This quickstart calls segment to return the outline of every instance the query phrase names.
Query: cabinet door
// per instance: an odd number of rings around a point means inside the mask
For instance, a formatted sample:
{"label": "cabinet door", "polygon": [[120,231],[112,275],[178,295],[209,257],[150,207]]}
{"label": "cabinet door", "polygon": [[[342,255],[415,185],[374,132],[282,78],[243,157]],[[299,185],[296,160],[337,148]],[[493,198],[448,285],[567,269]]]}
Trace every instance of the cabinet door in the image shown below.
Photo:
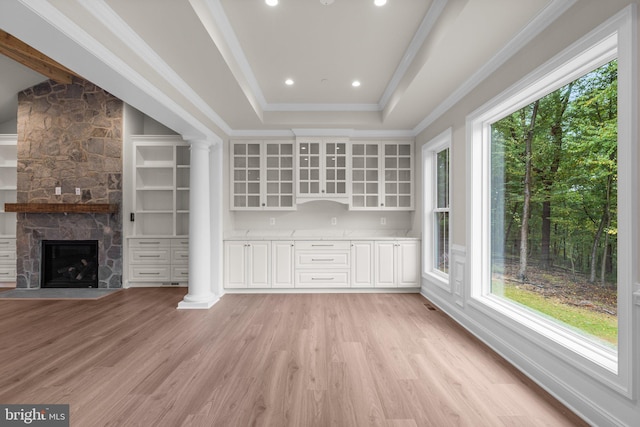
{"label": "cabinet door", "polygon": [[321,152],[321,141],[305,141],[298,143],[298,189],[297,194],[301,196],[308,196],[315,195],[317,196],[321,194],[321,161],[322,157]]}
{"label": "cabinet door", "polygon": [[373,277],[373,269],[374,243],[371,241],[354,241],[351,245],[351,287],[359,287],[368,288],[372,287],[374,282]]}
{"label": "cabinet door", "polygon": [[261,144],[257,142],[234,142],[232,145],[232,160],[231,164],[232,174],[232,208],[251,209],[258,209],[262,207],[261,194]]}
{"label": "cabinet door", "polygon": [[380,173],[379,150],[379,144],[376,142],[372,143],[353,143],[351,149],[351,182],[351,209],[378,209],[381,203],[380,199]]}
{"label": "cabinet door", "polygon": [[224,247],[224,284],[226,288],[247,288],[247,267],[248,263],[247,256],[248,253],[247,248],[247,242],[237,242],[225,242]]}
{"label": "cabinet door", "polygon": [[324,167],[323,186],[321,189],[321,193],[331,196],[343,197],[347,195],[347,144],[344,142],[330,142],[328,141],[324,143]]}
{"label": "cabinet door", "polygon": [[266,288],[270,287],[270,274],[271,270],[270,259],[270,250],[271,242],[262,241],[260,242],[249,242],[247,248],[249,252],[248,259],[248,287],[253,288]]}
{"label": "cabinet door", "polygon": [[420,287],[420,243],[416,241],[400,241],[397,246],[397,264],[398,262],[397,278],[399,287]]}
{"label": "cabinet door", "polygon": [[294,243],[290,241],[273,241],[271,246],[272,268],[272,279],[271,283],[273,288],[294,288]]}
{"label": "cabinet door", "polygon": [[290,209],[294,207],[294,181],[293,177],[294,171],[293,166],[294,162],[292,142],[269,142],[265,144],[266,151],[264,156],[265,164],[265,172],[266,180],[263,198],[263,201],[268,209]]}
{"label": "cabinet door", "polygon": [[375,264],[374,269],[375,273],[374,277],[375,281],[374,287],[397,287],[396,276],[396,257],[395,242],[391,241],[381,241],[375,243]]}
{"label": "cabinet door", "polygon": [[412,192],[413,186],[412,180],[413,176],[412,169],[413,162],[412,157],[413,145],[409,142],[404,143],[384,143],[384,207],[389,209],[406,210],[413,208],[413,201]]}

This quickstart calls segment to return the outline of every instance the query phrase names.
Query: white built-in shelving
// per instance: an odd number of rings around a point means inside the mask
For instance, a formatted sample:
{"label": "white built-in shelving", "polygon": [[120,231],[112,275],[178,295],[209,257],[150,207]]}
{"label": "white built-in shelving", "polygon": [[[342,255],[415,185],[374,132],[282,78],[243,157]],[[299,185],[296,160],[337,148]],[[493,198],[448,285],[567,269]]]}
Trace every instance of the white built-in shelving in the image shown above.
{"label": "white built-in shelving", "polygon": [[17,135],[0,135],[0,282],[14,282],[16,279],[16,213],[6,212],[4,208],[5,203],[15,203],[17,195]]}

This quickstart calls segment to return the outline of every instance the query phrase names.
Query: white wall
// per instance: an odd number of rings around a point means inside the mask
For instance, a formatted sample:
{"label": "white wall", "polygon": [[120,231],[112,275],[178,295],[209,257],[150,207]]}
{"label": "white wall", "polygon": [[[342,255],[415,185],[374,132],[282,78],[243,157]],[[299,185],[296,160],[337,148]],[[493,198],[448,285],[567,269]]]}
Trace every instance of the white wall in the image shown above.
{"label": "white wall", "polygon": [[0,123],[0,134],[16,134],[17,132],[17,119],[2,123]]}
{"label": "white wall", "polygon": [[[640,382],[640,344],[636,341],[633,355],[635,395],[631,400],[576,368],[572,361],[557,357],[546,351],[502,323],[467,304],[457,296],[430,284],[423,279],[423,294],[465,327],[517,366],[530,377],[595,426],[620,425],[637,426],[640,419],[640,405],[637,399]],[[579,0],[571,8],[488,78],[427,128],[416,138],[416,152],[420,152],[420,147],[449,127],[453,128],[451,181],[452,189],[452,241],[462,262],[460,272],[452,271],[453,279],[462,278],[462,295],[469,295],[472,281],[477,279],[464,274],[464,262],[467,232],[466,227],[466,141],[465,120],[468,115],[561,51],[585,35],[629,4],[639,1],[608,0]],[[635,305],[633,319],[634,337],[640,336],[640,307]],[[420,229],[420,212],[414,217],[414,229]],[[421,193],[421,180],[416,178],[417,194]],[[421,173],[420,168],[416,168],[418,178]]]}

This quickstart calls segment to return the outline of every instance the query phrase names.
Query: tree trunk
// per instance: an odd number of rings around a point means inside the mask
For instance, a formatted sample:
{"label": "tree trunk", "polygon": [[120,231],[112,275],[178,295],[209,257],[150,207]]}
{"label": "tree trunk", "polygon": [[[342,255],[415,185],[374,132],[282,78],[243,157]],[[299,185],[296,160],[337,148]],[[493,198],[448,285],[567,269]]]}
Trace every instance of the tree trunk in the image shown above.
{"label": "tree trunk", "polygon": [[532,143],[534,135],[535,124],[540,100],[537,100],[534,104],[529,128],[525,142],[525,151],[524,155],[525,159],[524,197],[523,206],[522,222],[520,238],[520,264],[517,278],[523,282],[527,281],[528,246],[528,234],[531,198],[531,185],[532,163]]}
{"label": "tree trunk", "polygon": [[553,123],[550,130],[552,141],[553,139],[554,150],[551,164],[548,171],[543,174],[543,183],[544,199],[542,205],[541,232],[540,264],[541,268],[548,270],[552,267],[553,259],[550,248],[551,244],[551,226],[552,204],[551,200],[554,181],[559,168],[562,156],[563,142],[564,135],[562,125],[564,121],[564,115],[566,111],[574,83],[573,82],[568,85],[566,90],[555,104]]}
{"label": "tree trunk", "polygon": [[[606,188],[606,197],[600,222],[594,240],[591,252],[590,276],[589,281],[591,283],[595,283],[596,277],[597,259],[597,250],[603,233],[610,223],[610,194],[613,177],[610,174],[607,179]],[[603,263],[606,264],[606,247],[609,242],[605,242],[605,254],[603,257]],[[605,266],[603,264],[603,276]]]}

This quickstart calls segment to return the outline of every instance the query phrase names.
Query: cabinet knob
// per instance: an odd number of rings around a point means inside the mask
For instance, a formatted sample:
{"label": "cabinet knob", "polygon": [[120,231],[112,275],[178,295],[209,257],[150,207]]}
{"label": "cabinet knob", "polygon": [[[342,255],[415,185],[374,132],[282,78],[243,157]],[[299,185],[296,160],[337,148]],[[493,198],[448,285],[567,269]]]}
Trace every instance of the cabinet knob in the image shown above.
{"label": "cabinet knob", "polygon": [[381,203],[380,206],[384,206],[384,203]]}
{"label": "cabinet knob", "polygon": [[266,207],[266,203],[262,203],[263,208],[265,205]]}
{"label": "cabinet knob", "polygon": [[321,190],[322,193],[326,193],[325,192],[324,188],[323,190]]}

